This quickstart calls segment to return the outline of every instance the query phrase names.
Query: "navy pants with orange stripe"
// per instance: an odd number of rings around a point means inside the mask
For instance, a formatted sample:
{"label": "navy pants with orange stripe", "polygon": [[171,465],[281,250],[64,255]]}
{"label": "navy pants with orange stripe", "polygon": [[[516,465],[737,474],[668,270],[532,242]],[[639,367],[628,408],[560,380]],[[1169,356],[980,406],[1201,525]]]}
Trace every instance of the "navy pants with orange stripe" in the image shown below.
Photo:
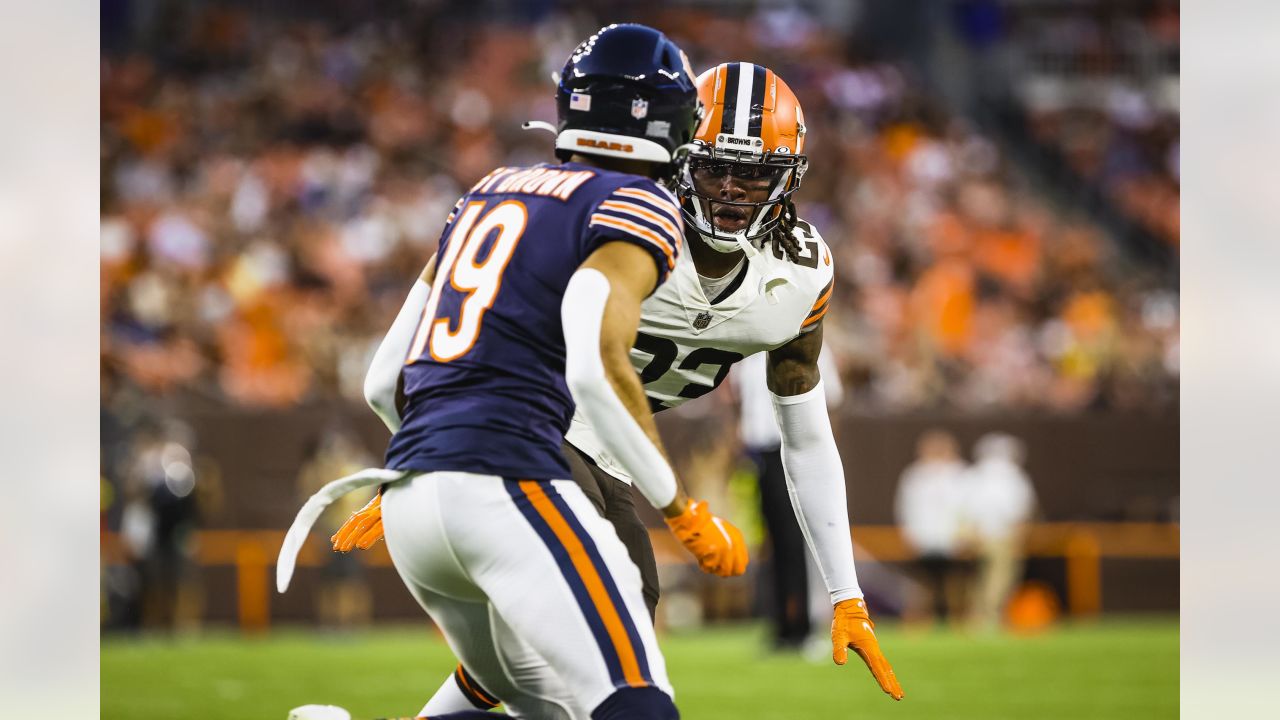
{"label": "navy pants with orange stripe", "polygon": [[387,487],[382,499],[385,537],[394,564],[410,591],[439,626],[462,664],[487,691],[502,700],[511,715],[533,718],[590,718],[595,717],[676,718],[671,688],[642,593],[640,575],[610,524],[602,518],[573,481],[520,481],[460,472],[437,472],[418,475]]}

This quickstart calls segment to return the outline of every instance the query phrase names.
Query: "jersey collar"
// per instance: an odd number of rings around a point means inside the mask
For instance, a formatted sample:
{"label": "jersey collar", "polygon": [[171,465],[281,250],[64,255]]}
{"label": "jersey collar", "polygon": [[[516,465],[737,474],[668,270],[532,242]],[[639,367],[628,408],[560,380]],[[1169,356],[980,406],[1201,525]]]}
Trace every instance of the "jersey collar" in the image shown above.
{"label": "jersey collar", "polygon": [[744,269],[740,270],[741,276],[735,283],[737,287],[718,303],[713,305],[703,292],[688,245],[689,240],[686,235],[683,249],[672,277],[668,282],[674,286],[689,328],[694,335],[699,335],[730,319],[749,306],[759,295],[760,275],[755,263],[747,262]]}

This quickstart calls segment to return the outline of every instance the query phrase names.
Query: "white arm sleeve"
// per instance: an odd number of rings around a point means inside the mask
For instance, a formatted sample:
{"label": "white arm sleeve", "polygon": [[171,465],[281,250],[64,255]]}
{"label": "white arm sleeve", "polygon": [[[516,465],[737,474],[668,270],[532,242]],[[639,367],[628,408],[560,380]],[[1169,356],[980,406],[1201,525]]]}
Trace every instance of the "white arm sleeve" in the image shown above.
{"label": "white arm sleeve", "polygon": [[656,508],[664,508],[674,500],[677,486],[673,470],[617,396],[606,375],[600,353],[600,332],[604,310],[610,291],[608,279],[599,271],[588,268],[578,270],[569,281],[562,302],[561,314],[566,348],[566,382],[578,407],[607,451],[612,454],[631,476],[640,492]]}
{"label": "white arm sleeve", "polygon": [[855,569],[846,502],[845,475],[835,443],[825,403],[823,383],[820,379],[817,386],[804,394],[793,396],[780,396],[771,393],[775,413],[782,436],[781,454],[789,491],[798,522],[811,552],[819,567],[833,603],[862,596]]}
{"label": "white arm sleeve", "polygon": [[388,332],[375,352],[364,381],[364,396],[370,407],[394,434],[400,428],[401,422],[396,405],[396,393],[398,382],[416,330],[430,293],[430,286],[419,277],[412,287],[405,302]]}
{"label": "white arm sleeve", "polygon": [[844,388],[831,351],[824,342],[818,360],[818,367],[825,391],[826,404],[828,408],[837,407],[842,404],[844,397]]}

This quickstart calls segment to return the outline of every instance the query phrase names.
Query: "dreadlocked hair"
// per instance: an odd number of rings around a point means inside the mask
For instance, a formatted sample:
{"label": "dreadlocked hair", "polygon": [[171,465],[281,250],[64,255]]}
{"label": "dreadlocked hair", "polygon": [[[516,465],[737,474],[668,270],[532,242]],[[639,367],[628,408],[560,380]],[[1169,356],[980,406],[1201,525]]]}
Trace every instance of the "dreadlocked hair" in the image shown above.
{"label": "dreadlocked hair", "polygon": [[793,233],[798,218],[794,205],[789,198],[783,198],[780,204],[781,211],[778,221],[770,233],[769,240],[774,243],[775,253],[779,248],[791,262],[798,263],[801,249]]}

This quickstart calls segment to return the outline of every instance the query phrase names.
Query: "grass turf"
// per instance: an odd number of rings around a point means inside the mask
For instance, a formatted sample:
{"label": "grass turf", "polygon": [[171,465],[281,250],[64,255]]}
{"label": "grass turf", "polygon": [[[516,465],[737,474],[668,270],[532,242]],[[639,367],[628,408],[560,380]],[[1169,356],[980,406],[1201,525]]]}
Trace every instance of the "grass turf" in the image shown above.
{"label": "grass turf", "polygon": [[[1062,627],[1035,637],[977,638],[942,632],[906,633],[885,624],[878,632],[908,697],[898,704],[883,695],[855,655],[844,668],[764,652],[759,626],[730,626],[661,638],[682,716],[694,720],[831,718],[1081,720],[1177,718],[1178,714],[1178,629],[1175,619],[1114,621]],[[247,640],[228,633],[179,638],[103,639],[101,657],[101,718],[117,720],[196,718],[204,720],[283,720],[289,708],[314,701],[343,705],[359,719],[414,713],[452,669],[455,661],[441,639],[421,627],[376,630],[355,636],[333,637],[302,630],[274,632],[264,638]]]}

